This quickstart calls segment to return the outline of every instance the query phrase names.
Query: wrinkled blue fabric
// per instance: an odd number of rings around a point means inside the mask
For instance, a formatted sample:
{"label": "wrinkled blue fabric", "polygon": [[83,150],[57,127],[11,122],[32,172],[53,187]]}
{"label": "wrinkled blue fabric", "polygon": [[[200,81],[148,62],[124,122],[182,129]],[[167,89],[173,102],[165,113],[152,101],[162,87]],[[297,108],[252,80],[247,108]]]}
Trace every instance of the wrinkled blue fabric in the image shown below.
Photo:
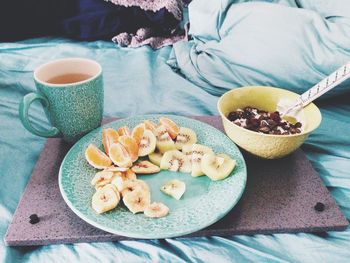
{"label": "wrinkled blue fabric", "polygon": [[[226,0],[211,1],[193,0],[189,6],[190,33],[193,37],[193,41],[176,43],[168,62],[174,69],[182,74],[189,80],[212,94],[219,95],[226,91],[235,87],[255,85],[276,86],[291,90],[301,94],[335,70],[350,60],[350,1],[345,0],[321,1],[302,0],[248,1]],[[334,95],[349,93],[350,80],[325,95],[327,97]]]}
{"label": "wrinkled blue fabric", "polygon": [[[15,43],[0,43],[0,178],[2,184],[0,188],[0,236],[3,237],[10,222],[44,144],[45,139],[33,135],[24,129],[18,118],[18,107],[20,99],[27,93],[35,90],[32,78],[33,71],[38,65],[54,59],[75,56],[91,58],[101,63],[104,72],[105,94],[104,115],[124,117],[147,113],[170,113],[182,115],[210,115],[217,114],[216,105],[218,97],[208,90],[195,85],[173,71],[166,62],[172,50],[169,46],[153,52],[149,47],[134,49],[115,48],[113,43],[101,41],[91,42],[76,42],[63,39],[41,38]],[[322,234],[287,234],[194,238],[177,238],[161,240],[110,242],[100,243],[86,243],[66,245],[53,245],[25,248],[7,247],[0,238],[0,262],[125,262],[272,262],[347,262],[350,257],[350,227],[341,232],[332,231]],[[323,118],[321,126],[312,134],[303,146],[308,157],[348,220],[350,219],[350,138],[349,134],[350,112],[350,96],[346,94],[317,102],[321,110]],[[34,103],[30,115],[35,126],[44,127],[48,125],[41,106]],[[266,77],[274,78],[280,70],[280,65],[272,63],[269,69],[272,73]],[[244,77],[253,82],[261,77],[261,72],[253,70],[254,74]],[[303,85],[304,74],[295,79],[296,86]],[[302,61],[297,65],[304,68],[306,62]],[[276,77],[277,86],[283,86],[280,80]],[[318,65],[321,72],[329,70]],[[290,5],[291,1],[284,1],[283,5]],[[317,59],[329,61],[325,56]],[[316,67],[315,63],[311,62],[310,67]],[[302,53],[306,50],[300,49],[297,53]],[[267,52],[274,53],[273,48]],[[324,14],[329,11],[325,7]],[[339,9],[340,14],[345,10]],[[343,53],[349,52],[344,48]]]}
{"label": "wrinkled blue fabric", "polygon": [[[42,38],[24,42],[0,44],[0,176],[2,185],[0,189],[0,237],[4,235],[46,140],[33,135],[23,128],[18,117],[18,107],[20,99],[27,93],[35,90],[32,78],[33,70],[39,65],[50,60],[64,57],[77,56],[95,59],[102,65],[104,71],[105,91],[104,115],[124,117],[147,113],[172,113],[182,115],[205,115],[217,114],[216,107],[217,97],[194,85],[172,71],[166,62],[171,50],[170,46],[154,52],[148,46],[137,49],[127,49],[115,48],[113,43],[100,41],[88,43],[84,42],[72,42],[67,40]],[[329,232],[322,236],[314,234],[287,234],[194,238],[178,238],[162,240],[130,241],[64,245],[54,245],[23,248],[7,247],[0,238],[0,262],[78,262],[220,262],[241,262],[248,261],[271,262],[323,262],[327,261],[346,262],[350,256],[350,228],[343,232]],[[350,138],[348,134],[350,119],[350,111],[349,98],[324,101],[320,105],[323,116],[323,121],[320,127],[307,141],[303,147],[312,163],[346,216],[350,220]],[[47,123],[40,105],[34,104],[30,113],[33,123],[38,126],[45,127]]]}

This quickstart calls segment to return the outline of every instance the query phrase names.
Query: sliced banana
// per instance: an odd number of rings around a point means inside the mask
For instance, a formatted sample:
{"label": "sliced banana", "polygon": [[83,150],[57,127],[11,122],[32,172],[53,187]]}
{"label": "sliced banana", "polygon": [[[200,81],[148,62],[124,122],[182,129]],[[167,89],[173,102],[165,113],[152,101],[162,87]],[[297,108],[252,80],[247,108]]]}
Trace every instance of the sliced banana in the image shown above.
{"label": "sliced banana", "polygon": [[175,149],[175,144],[166,129],[163,125],[161,125],[156,128],[156,137],[157,139],[156,146],[161,153],[163,153],[167,151]]}
{"label": "sliced banana", "polygon": [[209,147],[202,145],[198,144],[194,144],[193,146],[192,144],[192,154],[191,158],[192,166],[192,170],[191,175],[195,177],[196,177],[204,175],[204,174],[201,167],[201,160],[204,154],[209,153],[214,154],[213,150]]}
{"label": "sliced banana", "polygon": [[127,193],[123,198],[123,201],[127,208],[134,214],[139,212],[143,212],[150,204],[150,192],[139,189]]}
{"label": "sliced banana", "polygon": [[169,212],[169,208],[164,204],[160,202],[153,202],[153,203],[146,207],[146,208],[144,211],[145,216],[153,218],[158,218],[165,217]]}
{"label": "sliced banana", "polygon": [[180,127],[179,133],[178,134],[176,138],[175,147],[180,150],[182,149],[184,145],[191,145],[196,143],[197,141],[197,136],[195,132],[191,129],[184,127]]}
{"label": "sliced banana", "polygon": [[163,192],[168,195],[169,195],[178,200],[180,199],[186,190],[186,184],[183,182],[177,179],[174,179],[164,184],[160,189]]}
{"label": "sliced banana", "polygon": [[[151,121],[147,120],[135,127],[130,138],[130,130],[126,126],[118,129],[120,142],[111,144],[109,148],[110,167],[103,166],[104,170],[96,173],[90,184],[96,187],[96,191],[92,198],[92,208],[98,213],[103,213],[115,208],[123,196],[123,201],[127,208],[133,213],[144,212],[145,216],[155,218],[165,217],[169,212],[169,208],[165,204],[158,202],[151,203],[151,194],[150,189],[146,182],[137,179],[136,174],[147,174],[156,173],[163,169],[172,171],[190,173],[194,176],[206,175],[213,180],[220,180],[224,179],[231,174],[236,165],[236,161],[226,154],[221,154],[215,155],[211,148],[203,145],[197,144],[197,135],[192,129],[184,127],[178,128],[175,122],[162,116],[158,125]],[[171,196],[179,201],[186,190],[186,184],[178,179],[174,179],[164,184],[160,189],[164,193]],[[138,162],[132,166],[132,162],[137,160],[138,156],[143,157],[148,155],[150,161],[143,160]]]}
{"label": "sliced banana", "polygon": [[102,171],[101,172],[97,172],[91,181],[91,185],[96,187],[97,188],[103,187],[105,185],[110,184],[114,176],[114,172]]}
{"label": "sliced banana", "polygon": [[122,167],[118,167],[113,165],[111,166],[110,166],[104,169],[103,171],[110,172],[125,172],[130,169],[128,168]]}
{"label": "sliced banana", "polygon": [[96,191],[92,198],[92,207],[96,212],[100,214],[111,210],[115,208],[118,204],[120,200],[120,196],[115,186],[111,184],[108,184]]}
{"label": "sliced banana", "polygon": [[121,190],[121,194],[123,197],[129,193],[136,190],[140,190],[145,192],[149,192],[150,194],[150,189],[148,185],[142,180],[135,179],[133,180],[128,180],[123,183],[123,187],[125,187]]}
{"label": "sliced banana", "polygon": [[154,164],[158,166],[160,166],[161,160],[163,156],[163,154],[159,152],[155,152],[148,155],[150,161]]}
{"label": "sliced banana", "polygon": [[144,132],[139,145],[139,151],[138,155],[142,157],[152,153],[155,151],[157,140],[155,135],[150,130],[146,129]]}
{"label": "sliced banana", "polygon": [[163,156],[161,160],[160,168],[164,170],[177,171],[186,173],[190,173],[192,168],[191,163],[189,158],[181,152],[177,150],[170,150],[172,151],[167,151]]}
{"label": "sliced banana", "polygon": [[114,186],[115,185],[119,192],[121,192],[125,187],[125,183],[130,180],[136,180],[137,178],[135,173],[130,170],[126,171],[128,172],[119,173],[121,172],[117,173],[116,173],[111,182]]}
{"label": "sliced banana", "polygon": [[236,161],[232,159],[232,158],[225,154],[220,154],[216,155],[212,153],[207,153],[203,155],[201,162],[201,168],[204,174],[208,176],[211,179],[215,181],[218,180],[222,180],[229,176],[235,167],[236,165]]}
{"label": "sliced banana", "polygon": [[192,161],[192,146],[194,145],[184,145],[182,149],[182,153],[187,156],[191,163]]}
{"label": "sliced banana", "polygon": [[160,171],[160,168],[152,163],[148,161],[141,161],[137,163],[130,169],[135,173],[138,174],[151,174],[156,173]]}

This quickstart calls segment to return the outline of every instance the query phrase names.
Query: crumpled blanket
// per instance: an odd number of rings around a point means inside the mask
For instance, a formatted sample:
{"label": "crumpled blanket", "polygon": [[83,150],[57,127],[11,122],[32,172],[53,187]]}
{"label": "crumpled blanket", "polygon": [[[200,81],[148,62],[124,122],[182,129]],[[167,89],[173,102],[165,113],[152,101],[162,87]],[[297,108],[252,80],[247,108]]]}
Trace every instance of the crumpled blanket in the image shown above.
{"label": "crumpled blanket", "polygon": [[[311,87],[336,69],[350,60],[350,0],[335,0],[331,1],[321,0],[278,0],[252,1],[223,0],[211,1],[194,0],[189,5],[189,19],[190,25],[189,34],[193,37],[192,41],[182,41],[174,44],[173,51],[168,60],[169,65],[189,80],[212,94],[219,95],[226,91],[236,87],[254,85],[275,86],[301,93]],[[346,93],[350,91],[350,81],[349,81],[327,93],[324,97]]]}
{"label": "crumpled blanket", "polygon": [[[169,113],[181,115],[217,115],[216,105],[218,98],[174,73],[166,62],[172,47],[167,47],[154,51],[149,48],[128,49],[117,47],[109,41],[82,42],[53,38],[41,38],[15,43],[0,43],[0,176],[1,180],[0,199],[0,262],[7,263],[27,262],[31,263],[106,262],[132,263],[137,262],[174,262],[178,263],[197,262],[222,263],[243,262],[332,262],[336,263],[349,262],[350,254],[350,227],[345,231],[333,231],[318,233],[279,234],[246,236],[242,235],[221,237],[175,238],[160,240],[128,240],[116,242],[88,243],[24,247],[6,247],[3,238],[46,140],[30,133],[22,125],[18,117],[18,104],[22,97],[29,92],[35,91],[33,80],[33,70],[38,66],[50,60],[73,56],[90,58],[99,62],[103,69],[105,95],[104,110],[104,117],[123,117],[154,113]],[[317,103],[321,110],[323,119],[321,125],[307,140],[303,148],[314,167],[340,207],[346,218],[350,221],[350,138],[349,134],[350,112],[350,96],[341,98],[334,98]],[[33,102],[30,114],[33,125],[43,128],[48,127],[47,120],[40,104]]]}
{"label": "crumpled blanket", "polygon": [[[144,45],[150,45],[153,49],[157,49],[169,45],[186,38],[186,34],[185,30],[180,28],[179,23],[176,27],[172,28],[167,28],[164,30],[159,30],[159,28],[145,27],[141,27],[135,32],[123,32],[119,34],[112,38],[113,42],[121,46],[126,47],[138,47]],[[165,8],[168,13],[172,14],[175,19],[180,23],[183,17],[183,12],[184,2],[181,0],[153,0],[149,1],[141,0],[104,0],[113,3],[118,6],[129,7],[138,7],[145,11],[156,12]]]}

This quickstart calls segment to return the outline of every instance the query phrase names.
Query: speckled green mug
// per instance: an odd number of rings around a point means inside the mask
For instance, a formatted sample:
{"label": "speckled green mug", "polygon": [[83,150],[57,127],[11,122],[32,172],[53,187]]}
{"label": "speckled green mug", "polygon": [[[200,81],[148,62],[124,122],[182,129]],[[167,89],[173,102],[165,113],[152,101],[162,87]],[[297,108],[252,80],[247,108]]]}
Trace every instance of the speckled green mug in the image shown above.
{"label": "speckled green mug", "polygon": [[[44,137],[61,137],[68,142],[74,142],[90,131],[100,126],[102,120],[104,95],[103,88],[102,68],[98,63],[92,60],[81,58],[67,58],[50,62],[39,67],[34,72],[34,81],[38,92],[30,93],[23,97],[19,109],[19,115],[23,125],[27,130],[36,135]],[[53,127],[46,130],[34,128],[29,120],[28,113],[31,103],[36,100],[40,101],[44,108],[46,115]],[[68,74],[80,74],[87,75],[86,79],[77,82],[61,84],[56,84],[48,83],[49,79]]]}

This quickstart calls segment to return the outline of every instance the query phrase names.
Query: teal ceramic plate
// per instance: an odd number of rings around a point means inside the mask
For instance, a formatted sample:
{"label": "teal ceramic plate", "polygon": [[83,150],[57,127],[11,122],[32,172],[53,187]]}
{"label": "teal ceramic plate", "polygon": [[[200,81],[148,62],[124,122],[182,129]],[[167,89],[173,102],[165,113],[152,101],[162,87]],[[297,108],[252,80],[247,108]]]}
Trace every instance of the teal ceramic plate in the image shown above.
{"label": "teal ceramic plate", "polygon": [[[189,174],[165,171],[152,175],[140,175],[139,178],[147,182],[151,189],[151,201],[164,202],[170,209],[170,213],[165,217],[157,219],[145,217],[142,213],[135,215],[128,211],[121,201],[116,209],[100,215],[91,208],[91,198],[95,191],[90,182],[97,170],[91,167],[85,160],[84,151],[89,144],[93,143],[102,149],[102,128],[95,129],[77,142],[67,154],[61,165],[59,175],[59,185],[62,196],[70,208],[82,219],[94,226],[108,232],[128,237],[150,239],[161,239],[189,234],[204,228],[216,222],[228,213],[238,202],[245,188],[247,175],[245,162],[237,146],[224,134],[211,126],[201,122],[180,116],[168,116],[179,125],[191,128],[197,133],[199,143],[212,147],[216,153],[226,152],[237,161],[237,166],[229,177],[221,181],[212,181],[206,176],[194,178]],[[175,178],[186,182],[186,191],[180,200],[176,200],[162,193],[159,189],[164,183]],[[157,121],[161,115],[144,115],[115,121],[103,126],[103,128],[111,127],[116,128],[126,125],[132,128],[146,119]]]}

